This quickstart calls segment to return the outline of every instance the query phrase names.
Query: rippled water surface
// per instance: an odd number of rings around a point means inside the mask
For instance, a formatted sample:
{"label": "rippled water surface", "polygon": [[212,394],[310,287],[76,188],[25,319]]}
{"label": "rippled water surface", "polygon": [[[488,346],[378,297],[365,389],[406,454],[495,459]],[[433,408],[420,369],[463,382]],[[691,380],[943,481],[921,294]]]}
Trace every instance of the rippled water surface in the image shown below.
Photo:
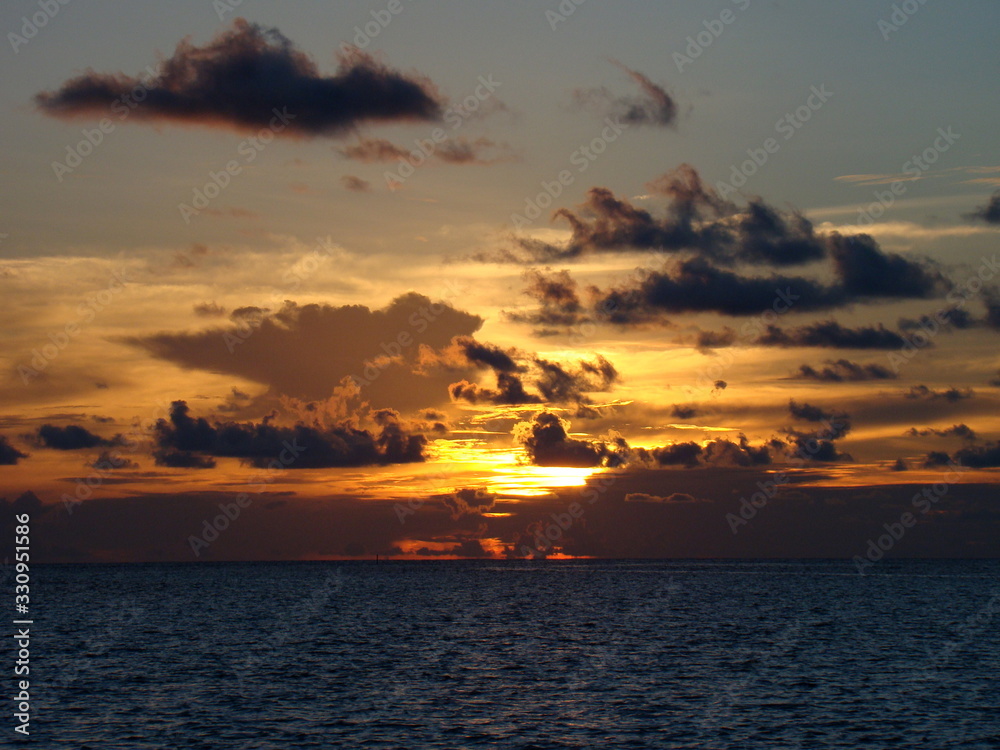
{"label": "rippled water surface", "polygon": [[860,578],[849,562],[517,562],[228,564],[44,567],[35,575],[32,740],[47,748],[690,748],[1000,748],[1000,562],[883,562],[876,573]]}

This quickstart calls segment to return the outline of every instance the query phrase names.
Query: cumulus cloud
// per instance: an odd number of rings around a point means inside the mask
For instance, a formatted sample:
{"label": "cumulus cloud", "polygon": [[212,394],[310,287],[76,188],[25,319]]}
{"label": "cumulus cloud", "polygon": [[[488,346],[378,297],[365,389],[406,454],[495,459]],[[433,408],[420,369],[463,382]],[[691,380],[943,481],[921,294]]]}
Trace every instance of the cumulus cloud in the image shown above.
{"label": "cumulus cloud", "polygon": [[569,423],[551,412],[540,412],[531,421],[518,423],[513,430],[515,438],[524,448],[531,462],[539,466],[591,467],[620,465],[624,461],[628,446],[621,438],[614,439],[610,444],[602,441],[588,441],[570,437],[568,433]]}
{"label": "cumulus cloud", "polygon": [[439,119],[443,101],[427,79],[394,71],[358,49],[341,53],[336,75],[323,75],[311,57],[299,50],[280,31],[238,19],[203,48],[182,40],[171,57],[163,61],[148,81],[122,73],[108,74],[89,72],[65,82],[57,90],[38,94],[34,99],[43,112],[57,117],[106,116],[113,102],[140,87],[145,93],[140,106],[130,110],[130,121],[173,121],[204,125],[218,125],[249,131],[271,126],[277,112],[285,113],[284,133],[302,136],[333,136],[366,122]]}
{"label": "cumulus cloud", "polygon": [[990,443],[982,446],[971,446],[960,450],[955,453],[953,459],[955,463],[967,467],[976,469],[995,468],[1000,467],[1000,443]]}
{"label": "cumulus cloud", "polygon": [[349,422],[327,427],[299,423],[289,427],[275,425],[267,417],[261,423],[209,422],[204,418],[191,418],[186,401],[176,401],[172,403],[169,421],[160,419],[155,426],[156,441],[160,449],[154,456],[159,465],[209,468],[213,464],[208,457],[237,457],[254,466],[265,468],[276,462],[286,468],[302,469],[307,468],[348,467],[420,462],[425,459],[426,436],[408,433],[396,412],[385,409],[374,413],[373,418],[380,428],[377,432],[360,428]]}
{"label": "cumulus cloud", "polygon": [[[946,292],[950,284],[930,261],[887,252],[870,236],[817,232],[810,221],[797,212],[779,210],[754,197],[743,208],[718,196],[690,165],[683,165],[650,184],[650,190],[667,198],[666,212],[661,217],[601,186],[589,189],[585,203],[577,209],[560,208],[552,217],[566,221],[572,234],[566,244],[554,244],[535,238],[516,238],[516,249],[490,259],[532,263],[566,262],[592,253],[663,253],[669,257],[662,267],[639,269],[629,281],[604,291],[592,290],[592,309],[583,310],[574,284],[567,274],[531,277],[527,292],[540,303],[537,313],[519,313],[516,319],[537,324],[568,325],[589,317],[602,317],[609,323],[634,325],[652,322],[669,313],[712,312],[735,317],[788,309],[793,313],[839,309],[856,303],[933,298]],[[825,277],[790,275],[779,269],[825,261]],[[751,273],[748,266],[779,268],[773,273]]]}
{"label": "cumulus cloud", "polygon": [[792,399],[787,406],[790,414],[795,420],[819,424],[823,427],[810,431],[804,431],[789,427],[785,431],[797,455],[808,460],[819,462],[831,462],[849,459],[849,455],[840,453],[836,448],[835,441],[847,435],[851,429],[850,417],[845,413],[829,412],[820,407],[807,403],[799,403]]}
{"label": "cumulus cloud", "polygon": [[630,446],[624,438],[613,432],[606,438],[598,440],[579,439],[570,436],[568,421],[551,412],[540,412],[529,421],[518,423],[514,429],[515,440],[524,447],[530,461],[539,466],[600,467],[677,467],[692,468],[703,466],[749,467],[767,465],[773,461],[774,454],[783,451],[785,445],[776,439],[755,446],[742,434],[736,442],[724,439],[713,440],[704,445],[691,441],[660,446],[649,449]]}

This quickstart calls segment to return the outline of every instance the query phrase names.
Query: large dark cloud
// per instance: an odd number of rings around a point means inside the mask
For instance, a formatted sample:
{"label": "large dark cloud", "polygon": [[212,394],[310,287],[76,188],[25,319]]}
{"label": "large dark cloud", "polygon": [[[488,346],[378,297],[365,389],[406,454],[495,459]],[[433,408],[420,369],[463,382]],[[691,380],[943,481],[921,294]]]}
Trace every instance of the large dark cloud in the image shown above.
{"label": "large dark cloud", "polygon": [[941,275],[919,263],[896,254],[890,254],[883,252],[873,238],[867,235],[844,236],[835,234],[830,237],[830,251],[846,297],[853,299],[892,298],[930,298],[944,290],[945,284]]}
{"label": "large dark cloud", "polygon": [[798,374],[800,378],[822,382],[853,382],[875,380],[895,379],[899,376],[886,367],[875,363],[861,364],[842,358],[837,360],[827,360],[822,368],[818,370],[810,365],[804,364],[800,366]]}
{"label": "large dark cloud", "polygon": [[[663,253],[673,257],[661,267],[639,269],[630,280],[604,291],[592,290],[593,309],[582,310],[575,284],[565,271],[547,277],[535,272],[529,279],[527,293],[540,303],[537,312],[513,314],[512,319],[544,326],[568,326],[594,318],[621,325],[645,324],[671,313],[710,312],[733,316],[789,311],[797,313],[838,309],[857,303],[932,298],[948,291],[948,280],[928,261],[885,252],[871,236],[817,233],[810,221],[797,212],[779,210],[754,197],[742,208],[726,200],[704,184],[696,170],[686,164],[649,184],[651,191],[667,197],[666,213],[660,217],[603,187],[590,188],[585,203],[576,210],[561,208],[552,215],[568,222],[572,234],[565,245],[556,245],[534,238],[518,238],[517,248],[501,258],[518,262],[547,263],[572,260],[591,253]],[[754,266],[779,269],[827,260],[824,276],[794,276],[783,273],[753,274],[745,269]]]}
{"label": "large dark cloud", "polygon": [[766,277],[749,277],[715,267],[703,259],[693,258],[678,263],[673,269],[663,271],[645,270],[636,283],[626,284],[606,292],[596,307],[615,310],[614,323],[645,322],[652,316],[664,313],[713,312],[733,316],[747,316],[774,309],[774,305],[782,301],[782,293],[791,298],[795,309],[802,311],[830,310],[844,303],[844,297],[839,290],[805,278],[774,275]]}
{"label": "large dark cloud", "polygon": [[38,429],[38,437],[43,445],[47,447],[66,451],[93,448],[99,446],[109,446],[110,442],[77,425],[70,425],[63,427],[49,424],[45,424]]}
{"label": "large dark cloud", "polygon": [[844,307],[857,302],[868,302],[880,299],[929,297],[944,289],[944,283],[938,275],[922,267],[919,263],[883,253],[867,238],[836,238],[836,269],[841,281],[831,284],[800,276],[750,276],[720,268],[704,258],[689,258],[663,270],[646,269],[639,273],[637,279],[610,290],[599,297],[596,308],[615,310],[613,322],[645,322],[660,313],[714,312],[730,316],[746,316],[778,310],[796,312],[823,311]]}
{"label": "large dark cloud", "polygon": [[970,218],[981,220],[993,224],[1000,224],[1000,191],[998,191],[991,196],[986,204],[976,209],[970,216]]}
{"label": "large dark cloud", "polygon": [[971,446],[957,451],[954,455],[954,462],[963,466],[976,469],[995,468],[1000,467],[1000,443],[991,443],[980,446]]}
{"label": "large dark cloud", "polygon": [[204,418],[191,418],[186,401],[176,401],[171,404],[170,420],[158,420],[155,430],[157,443],[160,449],[154,456],[159,464],[171,466],[190,466],[202,468],[197,461],[206,461],[205,456],[240,458],[257,467],[269,467],[275,462],[286,468],[350,467],[419,462],[424,460],[425,436],[408,432],[396,413],[390,410],[380,410],[374,417],[380,429],[376,432],[358,428],[349,422],[327,427],[299,424],[289,427],[273,425],[268,418],[259,423],[209,422]]}
{"label": "large dark cloud", "polygon": [[272,392],[310,400],[326,399],[345,377],[357,378],[364,396],[375,405],[411,410],[447,402],[447,386],[455,380],[455,372],[438,371],[415,374],[422,347],[435,351],[450,347],[455,336],[469,336],[481,326],[483,319],[413,292],[399,297],[380,310],[358,305],[333,306],[321,304],[297,305],[291,301],[275,312],[260,311],[239,317],[226,327],[190,332],[155,334],[126,340],[160,358],[187,367],[234,375],[269,385]]}
{"label": "large dark cloud", "polygon": [[22,452],[10,444],[6,436],[0,435],[0,465],[16,465],[20,459],[28,458],[28,454]]}
{"label": "large dark cloud", "polygon": [[673,125],[678,115],[678,106],[674,99],[662,86],[658,85],[643,74],[615,61],[611,61],[624,71],[640,88],[642,94],[629,96],[614,94],[606,88],[579,89],[573,92],[574,101],[578,106],[596,111],[603,116],[613,117],[627,125],[648,125],[664,127]]}
{"label": "large dark cloud", "polygon": [[107,116],[112,103],[143,85],[146,94],[138,107],[128,111],[132,121],[176,121],[253,130],[270,126],[277,110],[288,113],[290,121],[282,132],[308,136],[333,135],[368,121],[433,120],[441,115],[441,101],[432,84],[425,79],[393,71],[358,50],[342,53],[336,75],[322,75],[314,61],[277,30],[237,19],[232,27],[201,48],[182,40],[171,57],[164,61],[152,79],[145,82],[134,76],[89,72],[68,81],[55,91],[37,94],[36,102],[44,112],[56,116]]}

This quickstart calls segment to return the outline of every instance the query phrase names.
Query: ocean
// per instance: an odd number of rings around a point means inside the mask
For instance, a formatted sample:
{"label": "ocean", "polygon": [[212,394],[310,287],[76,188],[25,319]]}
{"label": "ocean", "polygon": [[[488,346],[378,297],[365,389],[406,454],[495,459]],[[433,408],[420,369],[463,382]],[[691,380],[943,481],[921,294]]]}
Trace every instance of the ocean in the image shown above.
{"label": "ocean", "polygon": [[928,748],[1000,748],[1000,561],[883,561],[863,577],[846,561],[516,561],[337,562],[40,566],[33,570],[31,664],[31,736],[27,743],[5,728],[5,742],[55,749],[320,748]]}

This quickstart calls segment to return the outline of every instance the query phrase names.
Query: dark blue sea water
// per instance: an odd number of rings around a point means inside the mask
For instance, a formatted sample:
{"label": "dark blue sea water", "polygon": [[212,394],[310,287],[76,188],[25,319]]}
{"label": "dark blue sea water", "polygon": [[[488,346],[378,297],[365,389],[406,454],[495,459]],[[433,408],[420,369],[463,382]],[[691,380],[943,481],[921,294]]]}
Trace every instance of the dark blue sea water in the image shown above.
{"label": "dark blue sea water", "polygon": [[[41,567],[34,574],[32,655],[33,718],[31,744],[46,748],[296,748],[934,748],[999,748],[1000,738],[1000,562],[883,561],[875,572],[860,578],[849,562],[534,562],[492,562],[228,564]],[[3,740],[16,744],[7,726]]]}

